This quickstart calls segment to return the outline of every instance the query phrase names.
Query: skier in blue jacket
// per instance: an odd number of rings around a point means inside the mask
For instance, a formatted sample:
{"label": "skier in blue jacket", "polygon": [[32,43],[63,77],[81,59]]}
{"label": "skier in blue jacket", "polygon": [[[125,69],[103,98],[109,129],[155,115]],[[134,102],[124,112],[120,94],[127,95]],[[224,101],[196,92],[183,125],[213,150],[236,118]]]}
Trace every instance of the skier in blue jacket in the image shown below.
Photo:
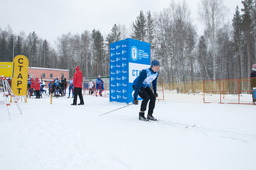
{"label": "skier in blue jacket", "polygon": [[[137,100],[138,95],[143,99],[141,103],[141,105],[139,115],[139,120],[147,121],[152,120],[152,121],[156,121],[157,119],[153,117],[153,113],[155,106],[155,101],[157,96],[158,98],[157,89],[157,80],[159,73],[160,68],[160,64],[158,60],[153,60],[151,63],[151,67],[147,69],[142,70],[139,75],[134,81],[133,83],[134,95],[134,99],[133,103],[136,105],[138,105],[138,98]],[[150,99],[149,105],[147,119],[144,115],[147,107],[147,104]],[[152,83],[154,93],[150,88],[150,84]]]}

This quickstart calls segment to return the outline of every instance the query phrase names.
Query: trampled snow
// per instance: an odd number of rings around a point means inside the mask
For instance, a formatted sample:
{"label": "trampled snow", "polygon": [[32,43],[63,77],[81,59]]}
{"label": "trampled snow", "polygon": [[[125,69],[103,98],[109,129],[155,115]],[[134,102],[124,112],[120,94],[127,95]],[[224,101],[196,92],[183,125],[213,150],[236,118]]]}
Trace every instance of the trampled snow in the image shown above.
{"label": "trampled snow", "polygon": [[3,101],[3,97],[1,92],[0,103],[0,170],[7,170],[252,170],[256,169],[255,157],[256,153],[256,105],[214,104],[204,104],[201,95],[169,94],[166,100],[157,102],[154,115],[160,122],[143,122],[138,120],[139,105],[132,105],[103,116],[98,116],[111,110],[124,106],[124,103],[110,103],[107,98],[84,95],[85,105],[78,106],[71,106],[72,100],[65,97],[53,98],[53,104],[50,104],[50,98],[45,95],[40,99],[29,99],[27,103],[19,102],[19,106],[23,114],[21,115],[15,103],[9,105],[11,120],[9,120],[7,109]]}

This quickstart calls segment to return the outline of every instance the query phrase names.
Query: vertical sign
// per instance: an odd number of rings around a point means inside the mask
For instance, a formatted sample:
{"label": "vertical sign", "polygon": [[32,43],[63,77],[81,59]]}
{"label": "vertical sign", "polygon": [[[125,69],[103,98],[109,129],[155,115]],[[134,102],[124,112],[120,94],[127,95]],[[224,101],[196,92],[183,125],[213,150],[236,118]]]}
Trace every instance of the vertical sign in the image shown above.
{"label": "vertical sign", "polygon": [[27,95],[27,87],[28,75],[28,71],[29,61],[27,57],[23,55],[19,55],[15,57],[13,61],[13,73],[14,71],[12,82],[12,90],[14,94],[15,95],[20,96]]}
{"label": "vertical sign", "polygon": [[110,45],[110,101],[124,102],[129,103],[133,100],[132,91],[133,93],[132,84],[134,80],[139,74],[141,70],[150,67],[150,44],[148,43],[129,38],[124,40],[118,41]]}

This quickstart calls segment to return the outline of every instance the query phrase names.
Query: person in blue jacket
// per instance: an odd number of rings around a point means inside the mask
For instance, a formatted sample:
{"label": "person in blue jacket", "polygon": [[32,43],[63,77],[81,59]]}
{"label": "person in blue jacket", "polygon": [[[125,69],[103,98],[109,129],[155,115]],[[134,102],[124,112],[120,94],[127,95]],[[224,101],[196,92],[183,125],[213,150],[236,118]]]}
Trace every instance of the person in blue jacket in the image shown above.
{"label": "person in blue jacket", "polygon": [[99,95],[102,96],[102,92],[104,91],[104,81],[102,80],[100,75],[99,74],[96,80],[96,96],[97,98],[97,94],[99,91]]}
{"label": "person in blue jacket", "polygon": [[[156,97],[158,97],[157,90],[157,80],[159,75],[160,65],[159,61],[157,60],[153,60],[151,63],[151,67],[147,69],[142,70],[139,75],[134,81],[133,83],[134,95],[134,99],[133,103],[136,105],[138,105],[138,98],[137,100],[138,95],[143,99],[141,103],[141,105],[139,115],[139,120],[147,121],[152,120],[152,121],[156,121],[157,119],[153,117],[153,113],[155,106]],[[147,118],[145,117],[145,113],[147,106],[149,100],[150,100],[149,105]],[[153,87],[153,93],[152,90],[150,88],[150,84],[152,83]]]}

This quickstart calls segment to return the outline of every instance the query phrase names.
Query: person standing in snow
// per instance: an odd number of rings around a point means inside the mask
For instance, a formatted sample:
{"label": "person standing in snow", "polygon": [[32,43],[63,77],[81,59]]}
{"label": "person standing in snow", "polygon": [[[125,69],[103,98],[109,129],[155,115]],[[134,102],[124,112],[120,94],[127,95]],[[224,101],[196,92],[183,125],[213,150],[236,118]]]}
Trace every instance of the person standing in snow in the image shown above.
{"label": "person standing in snow", "polygon": [[49,96],[53,91],[52,90],[53,82],[50,81],[48,84],[48,88]]}
{"label": "person standing in snow", "polygon": [[96,80],[96,98],[97,96],[97,92],[99,92],[99,95],[102,96],[102,92],[104,91],[104,84],[103,80],[102,80],[100,75],[99,74]]}
{"label": "person standing in snow", "polygon": [[[250,75],[251,79],[251,84],[252,94],[254,93],[253,90],[254,92],[254,88],[256,88],[256,64],[253,64],[252,69],[252,71]],[[254,104],[256,102],[256,98],[255,100],[256,96],[252,95],[252,96]]]}
{"label": "person standing in snow", "polygon": [[256,64],[253,64],[252,69],[251,76],[250,74],[251,80],[251,88],[252,88],[256,87]]}
{"label": "person standing in snow", "polygon": [[69,89],[68,98],[70,98],[70,94],[72,91],[72,99],[74,96],[74,89],[73,80],[69,80],[68,84],[69,82]]}
{"label": "person standing in snow", "polygon": [[67,83],[66,78],[62,78],[60,83],[61,91],[61,95],[63,96],[67,95],[66,94]]}
{"label": "person standing in snow", "polygon": [[[157,96],[158,98],[157,89],[157,80],[159,75],[160,65],[159,61],[157,60],[153,60],[151,63],[151,67],[147,69],[142,70],[139,75],[134,81],[133,83],[134,95],[134,99],[133,103],[136,105],[138,105],[138,98],[137,100],[138,95],[143,99],[141,103],[141,105],[139,115],[139,120],[147,121],[151,120],[153,121],[157,121],[157,119],[153,117],[153,113],[155,106],[155,101]],[[147,104],[150,99],[149,105],[147,119],[144,115],[147,107]],[[154,93],[150,88],[150,84],[152,83]]]}
{"label": "person standing in snow", "polygon": [[39,99],[41,95],[40,94],[40,82],[38,78],[36,78],[34,82],[34,86],[36,97],[37,98]]}
{"label": "person standing in snow", "polygon": [[82,91],[83,75],[81,71],[79,66],[77,66],[76,69],[76,71],[73,78],[74,92],[74,96],[73,103],[70,105],[77,105],[77,96],[79,96],[80,102],[78,105],[84,105],[84,102],[82,92]]}
{"label": "person standing in snow", "polygon": [[29,78],[28,85],[28,92],[30,99],[33,95],[34,91],[33,87],[34,88],[33,86],[34,84],[34,79],[33,78]]}
{"label": "person standing in snow", "polygon": [[93,94],[94,84],[91,80],[89,83],[89,95],[92,95]]}

